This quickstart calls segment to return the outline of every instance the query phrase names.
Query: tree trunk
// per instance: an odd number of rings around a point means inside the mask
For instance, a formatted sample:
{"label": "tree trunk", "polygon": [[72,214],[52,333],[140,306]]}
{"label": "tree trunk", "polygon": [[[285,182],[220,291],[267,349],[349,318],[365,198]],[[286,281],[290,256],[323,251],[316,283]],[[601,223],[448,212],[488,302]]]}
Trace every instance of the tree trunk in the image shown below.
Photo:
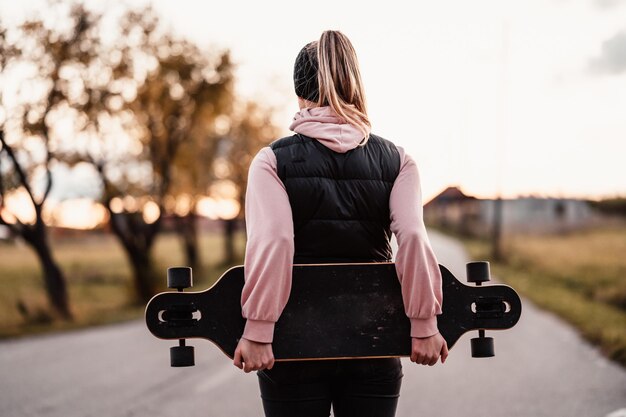
{"label": "tree trunk", "polygon": [[146,224],[139,213],[114,213],[109,210],[110,218],[109,223],[114,234],[123,247],[132,269],[133,275],[133,283],[138,302],[147,302],[154,294],[156,287],[157,280],[155,270],[152,263],[151,250],[156,236],[160,229],[160,219],[156,222],[152,224]]}
{"label": "tree trunk", "polygon": [[235,245],[234,239],[237,223],[237,219],[231,219],[227,220],[223,220],[224,226],[224,265],[231,265],[236,262]]}
{"label": "tree trunk", "polygon": [[132,248],[127,250],[127,255],[131,264],[134,280],[133,278],[134,288],[139,302],[143,303],[149,301],[155,292],[156,279],[156,273],[154,269],[150,258],[149,251],[141,250],[137,248]]}
{"label": "tree trunk", "polygon": [[41,266],[46,290],[51,307],[65,320],[72,320],[72,315],[69,306],[69,299],[66,281],[60,268],[54,259],[46,239],[45,234],[39,233],[31,236],[31,244],[35,250]]}
{"label": "tree trunk", "polygon": [[181,217],[177,217],[177,226],[176,231],[182,239],[186,261],[186,265],[194,269],[200,266],[199,252],[198,247],[198,242],[197,219],[195,214],[190,212],[187,216]]}

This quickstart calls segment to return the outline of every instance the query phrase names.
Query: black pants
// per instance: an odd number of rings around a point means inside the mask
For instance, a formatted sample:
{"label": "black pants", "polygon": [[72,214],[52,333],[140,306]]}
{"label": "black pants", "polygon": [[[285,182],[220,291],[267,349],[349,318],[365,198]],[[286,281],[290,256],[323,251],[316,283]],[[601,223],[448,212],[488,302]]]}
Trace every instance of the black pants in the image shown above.
{"label": "black pants", "polygon": [[270,417],[329,417],[331,405],[335,417],[394,417],[396,409],[403,375],[400,359],[396,358],[378,359],[331,360],[286,362],[276,362],[271,370],[257,371],[265,416]]}

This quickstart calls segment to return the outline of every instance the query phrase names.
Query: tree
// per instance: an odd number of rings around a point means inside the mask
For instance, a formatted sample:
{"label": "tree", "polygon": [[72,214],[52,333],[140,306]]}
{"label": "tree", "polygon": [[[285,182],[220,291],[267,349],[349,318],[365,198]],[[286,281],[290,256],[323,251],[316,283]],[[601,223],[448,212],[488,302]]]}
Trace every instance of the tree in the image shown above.
{"label": "tree", "polygon": [[[75,159],[89,161],[95,166],[104,186],[103,201],[109,212],[111,229],[125,250],[133,271],[135,287],[140,300],[145,301],[153,295],[155,278],[151,252],[155,239],[162,229],[163,214],[177,212],[166,203],[183,193],[191,165],[180,151],[190,147],[196,152],[194,156],[206,158],[205,164],[211,165],[214,143],[217,139],[213,132],[215,119],[229,111],[233,98],[232,86],[233,82],[232,66],[228,51],[210,56],[188,41],[177,38],[160,27],[156,14],[150,8],[139,12],[129,12],[122,18],[120,40],[110,52],[101,51],[99,55],[117,56],[115,61],[107,62],[100,59],[91,64],[104,67],[87,73],[109,74],[107,78],[100,77],[94,82],[85,78],[85,90],[91,99],[86,105],[74,107],[87,115],[86,129],[97,133],[90,136],[91,142]],[[128,134],[129,152],[120,154],[117,149],[111,149],[111,126],[116,124]],[[119,203],[130,198],[137,204],[125,205]]]}
{"label": "tree", "polygon": [[[11,31],[0,26],[0,67],[2,78],[0,89],[1,106],[5,115],[0,130],[0,222],[25,241],[35,252],[41,265],[43,278],[49,301],[54,310],[65,319],[71,319],[66,280],[51,251],[47,229],[43,216],[43,209],[53,186],[52,166],[58,161],[54,152],[60,145],[59,134],[54,129],[54,124],[78,98],[73,95],[71,83],[65,74],[70,67],[80,65],[93,58],[87,48],[80,47],[87,38],[91,24],[88,15],[73,12],[71,16],[73,23],[66,31],[53,30],[37,19],[27,22]],[[9,213],[6,203],[11,191],[23,191],[28,195],[35,218],[22,221],[16,213]],[[18,91],[10,87],[16,84],[25,86]],[[13,96],[8,104],[7,96]],[[27,74],[27,80],[20,74]]]}
{"label": "tree", "polygon": [[[4,132],[0,129],[0,150],[6,155],[0,158],[0,224],[8,227],[14,235],[21,237],[35,252],[40,263],[45,287],[50,305],[63,319],[71,319],[72,315],[70,311],[66,280],[51,251],[48,238],[47,228],[43,219],[43,206],[47,198],[52,185],[49,166],[51,157],[47,155],[45,165],[47,183],[44,192],[38,197],[33,189],[30,178],[34,175],[27,172],[36,170],[25,167],[18,156],[18,152],[5,139]],[[4,207],[10,188],[19,188],[27,193],[35,213],[34,221],[30,224],[28,220],[22,221]]]}
{"label": "tree", "polygon": [[[102,184],[102,201],[109,214],[108,225],[125,251],[133,273],[133,281],[139,301],[144,301],[153,295],[156,277],[151,252],[157,237],[162,230],[164,215],[175,216],[190,264],[199,264],[194,209],[198,198],[206,194],[214,179],[214,162],[219,155],[229,160],[234,182],[245,187],[245,179],[241,180],[241,166],[258,147],[252,143],[269,140],[267,118],[262,118],[259,106],[232,115],[235,101],[233,68],[228,51],[207,51],[184,39],[175,36],[161,24],[152,8],[127,11],[117,18],[115,27],[106,26],[104,17],[76,3],[54,3],[48,10],[57,14],[50,20],[59,26],[47,27],[41,18],[31,19],[9,40],[1,31],[2,60],[12,62],[17,73],[25,64],[33,68],[33,79],[26,84],[33,90],[42,91],[37,100],[14,107],[3,146],[1,165],[3,190],[13,189],[22,177],[41,175],[48,180],[48,187],[41,197],[31,194],[33,204],[41,209],[52,183],[51,166],[55,163],[73,164],[89,162]],[[25,156],[33,148],[29,144],[36,136],[42,144],[37,164]],[[24,167],[22,176],[16,166]]]}

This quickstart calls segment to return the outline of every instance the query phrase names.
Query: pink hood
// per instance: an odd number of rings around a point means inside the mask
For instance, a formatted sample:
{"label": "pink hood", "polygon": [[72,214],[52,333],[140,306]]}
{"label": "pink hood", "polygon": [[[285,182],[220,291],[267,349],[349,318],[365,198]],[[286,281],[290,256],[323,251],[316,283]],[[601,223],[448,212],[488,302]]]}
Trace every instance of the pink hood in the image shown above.
{"label": "pink hood", "polygon": [[363,138],[362,132],[352,125],[344,122],[328,105],[324,107],[304,108],[295,114],[294,119],[289,128],[293,131],[300,134],[317,139],[318,141],[333,151],[340,153],[344,153],[357,147]]}

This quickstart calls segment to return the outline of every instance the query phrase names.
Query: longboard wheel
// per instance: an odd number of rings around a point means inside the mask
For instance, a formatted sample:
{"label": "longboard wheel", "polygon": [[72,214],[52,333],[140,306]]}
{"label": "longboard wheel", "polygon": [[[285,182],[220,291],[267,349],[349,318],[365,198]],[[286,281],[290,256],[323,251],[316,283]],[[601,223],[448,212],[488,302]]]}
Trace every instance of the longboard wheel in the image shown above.
{"label": "longboard wheel", "polygon": [[471,338],[471,353],[472,357],[478,358],[482,358],[491,357],[495,356],[494,343],[494,339],[490,337],[480,337],[476,338]]}
{"label": "longboard wheel", "polygon": [[195,362],[194,347],[192,346],[175,346],[170,348],[170,359],[172,367],[185,367],[194,366]]}
{"label": "longboard wheel", "polygon": [[172,267],[167,269],[167,282],[168,288],[176,289],[181,290],[185,288],[189,288],[193,286],[192,275],[192,269],[189,267]]}
{"label": "longboard wheel", "polygon": [[490,281],[490,267],[489,262],[483,261],[477,262],[471,262],[466,264],[466,271],[467,281],[471,283],[480,283]]}

